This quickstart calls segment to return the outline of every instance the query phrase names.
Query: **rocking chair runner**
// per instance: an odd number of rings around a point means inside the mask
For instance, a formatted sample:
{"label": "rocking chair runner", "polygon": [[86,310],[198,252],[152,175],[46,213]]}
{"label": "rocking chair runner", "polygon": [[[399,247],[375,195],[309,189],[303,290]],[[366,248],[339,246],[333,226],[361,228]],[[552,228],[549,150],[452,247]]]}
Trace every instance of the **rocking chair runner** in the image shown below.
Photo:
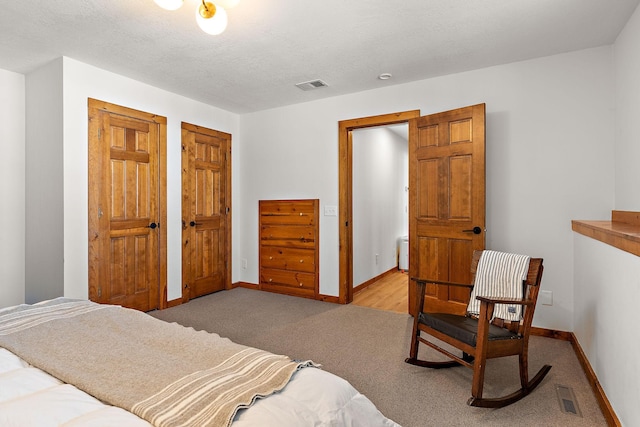
{"label": "rocking chair runner", "polygon": [[[504,407],[521,399],[530,393],[543,379],[552,367],[545,364],[530,382],[528,372],[528,342],[543,270],[541,258],[530,258],[526,278],[522,281],[523,291],[523,298],[483,295],[477,292],[476,300],[480,302],[479,314],[477,318],[469,313],[471,302],[465,316],[441,313],[424,313],[425,288],[427,283],[473,288],[474,285],[413,278],[417,283],[417,314],[414,321],[410,355],[405,362],[419,366],[434,368],[445,368],[463,365],[473,369],[472,397],[466,402],[472,406],[495,408]],[[513,393],[500,398],[483,398],[484,372],[487,359],[518,355],[521,388]],[[421,342],[446,355],[454,360],[441,362],[426,361],[418,359],[418,347]],[[495,304],[508,304],[508,313],[515,313],[514,306],[521,306],[521,321],[506,321],[493,316],[497,311]],[[456,355],[421,336],[421,332],[428,334],[462,351],[462,356]],[[483,251],[474,251],[471,268],[472,279],[474,283],[478,282],[477,271]],[[490,251],[484,251],[492,255],[501,253]]]}

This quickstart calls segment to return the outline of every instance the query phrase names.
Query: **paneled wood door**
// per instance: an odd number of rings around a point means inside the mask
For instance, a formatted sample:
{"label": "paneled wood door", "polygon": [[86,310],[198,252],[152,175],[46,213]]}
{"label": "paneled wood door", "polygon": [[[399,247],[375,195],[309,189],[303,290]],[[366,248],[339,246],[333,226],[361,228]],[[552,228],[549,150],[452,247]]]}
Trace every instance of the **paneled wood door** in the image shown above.
{"label": "paneled wood door", "polygon": [[[409,120],[409,169],[410,189],[409,206],[410,276],[438,280],[470,283],[470,265],[473,251],[483,249],[485,244],[485,104],[471,106]],[[464,313],[469,299],[469,290],[455,287],[428,285],[424,310],[428,311]],[[409,290],[409,307],[411,314],[415,315],[416,294],[415,283],[411,282]]]}
{"label": "paneled wood door", "polygon": [[231,218],[230,214],[231,198],[231,135],[226,133],[182,122],[182,225],[183,253],[182,260],[183,301],[231,287],[230,258],[230,236]]}
{"label": "paneled wood door", "polygon": [[96,302],[114,304],[145,311],[163,307],[166,301],[166,210],[165,206],[166,183],[165,174],[159,165],[164,164],[166,140],[166,118],[89,98],[89,195],[89,298]]}

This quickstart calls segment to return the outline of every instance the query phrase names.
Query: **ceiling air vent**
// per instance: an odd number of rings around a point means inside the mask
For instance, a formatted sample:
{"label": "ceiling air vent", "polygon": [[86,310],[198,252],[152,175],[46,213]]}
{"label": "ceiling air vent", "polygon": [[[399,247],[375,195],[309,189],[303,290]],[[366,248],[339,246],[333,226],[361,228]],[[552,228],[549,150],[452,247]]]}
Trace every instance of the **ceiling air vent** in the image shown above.
{"label": "ceiling air vent", "polygon": [[294,86],[296,86],[300,89],[304,91],[307,91],[317,89],[323,87],[327,87],[328,85],[327,83],[319,79],[315,80],[299,83]]}

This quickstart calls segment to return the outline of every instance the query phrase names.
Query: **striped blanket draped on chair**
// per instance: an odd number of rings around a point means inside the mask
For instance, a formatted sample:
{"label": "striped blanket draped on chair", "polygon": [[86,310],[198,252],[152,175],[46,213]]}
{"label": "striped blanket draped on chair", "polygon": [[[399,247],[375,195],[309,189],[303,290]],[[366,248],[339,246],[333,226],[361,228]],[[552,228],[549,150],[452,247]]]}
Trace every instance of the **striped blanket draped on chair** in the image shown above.
{"label": "striped blanket draped on chair", "polygon": [[[481,255],[476,272],[474,286],[472,290],[467,312],[474,315],[479,315],[480,303],[475,296],[506,297],[516,299],[523,299],[523,281],[526,277],[529,267],[530,256],[513,254],[488,250],[484,250]],[[521,321],[522,306],[518,305],[496,304],[493,318],[499,318],[510,321]]]}

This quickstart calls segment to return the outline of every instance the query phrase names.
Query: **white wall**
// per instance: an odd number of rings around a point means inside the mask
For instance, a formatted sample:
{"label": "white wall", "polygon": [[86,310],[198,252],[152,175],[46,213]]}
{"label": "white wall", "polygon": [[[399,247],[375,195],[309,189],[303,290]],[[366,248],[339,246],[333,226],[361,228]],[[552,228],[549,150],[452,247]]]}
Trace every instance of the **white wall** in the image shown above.
{"label": "white wall", "polygon": [[[88,121],[87,98],[93,98],[167,117],[167,178],[168,300],[181,298],[181,121],[187,122],[232,134],[232,174],[236,175],[237,158],[236,154],[239,143],[238,115],[157,88],[68,58],[64,58],[64,250],[65,257],[64,274],[64,294],[69,297],[88,298],[88,243],[87,232],[88,228],[87,149]],[[232,201],[239,200],[238,188],[232,186]],[[232,223],[234,236],[239,224]]]}
{"label": "white wall", "polygon": [[[27,156],[30,167],[26,174],[30,183],[26,214],[29,225],[26,239],[37,258],[31,260],[27,273],[32,276],[34,293],[28,302],[62,295],[77,298],[88,298],[88,218],[87,101],[89,97],[161,115],[167,118],[168,300],[181,297],[181,143],[181,120],[232,134],[232,181],[236,182],[238,170],[239,117],[234,114],[68,58],[61,58],[29,75],[26,89],[32,110],[26,117],[47,118],[42,122],[30,120],[27,127],[33,151]],[[12,179],[2,181],[16,184],[9,189],[2,187],[2,253],[11,252],[2,258],[3,264],[0,306],[24,302],[25,249],[24,130],[25,125],[24,76],[1,72],[0,85],[10,85],[3,108],[12,107],[2,119],[3,143],[2,172],[12,175]],[[39,219],[47,213],[54,216],[46,223],[48,229],[39,229]],[[46,237],[41,247],[34,246],[39,232]],[[232,186],[232,200],[240,200],[238,187]],[[239,224],[233,223],[232,235],[238,235]],[[238,275],[234,264],[232,275],[234,282]],[[45,282],[47,268],[53,273]],[[13,261],[10,267],[3,267],[5,262]],[[5,141],[13,145],[5,150]],[[63,270],[63,277],[57,272]]]}
{"label": "white wall", "polygon": [[[93,98],[167,117],[168,300],[181,298],[181,121],[188,122],[232,134],[232,201],[238,200],[239,187],[235,186],[238,170],[237,152],[240,144],[239,115],[64,57],[54,61],[29,74],[25,83],[25,76],[2,71],[0,85],[11,85],[3,108],[12,107],[2,118],[7,137],[3,139],[2,171],[16,176],[2,183],[14,183],[10,190],[2,188],[3,208],[1,249],[9,254],[2,257],[3,263],[0,306],[24,302],[33,302],[62,295],[75,298],[88,298],[88,187],[88,120],[87,99]],[[232,222],[232,240],[238,233],[239,224]],[[237,281],[237,267],[232,265],[232,280]],[[29,141],[29,153],[25,153],[25,138]],[[25,113],[25,96],[29,102]],[[13,144],[5,150],[5,142]],[[236,245],[232,245],[232,252],[236,254]],[[28,187],[25,191],[25,174]],[[28,165],[25,172],[25,157]]]}
{"label": "white wall", "polygon": [[0,139],[0,300],[0,308],[25,303],[25,76],[0,69]]}
{"label": "white wall", "polygon": [[[640,407],[637,400],[640,395],[640,367],[636,356],[640,351],[637,324],[637,304],[640,299],[640,257],[628,253],[576,233],[574,239],[574,271],[575,291],[574,314],[574,332],[615,412],[623,425],[629,426],[636,425],[640,419]],[[640,181],[640,146],[637,135],[637,124],[640,113],[640,11],[637,9],[614,44],[616,85],[615,166],[615,206],[611,209],[640,211],[640,193],[637,186]],[[599,215],[581,215],[580,219],[611,219],[610,211]]]}
{"label": "white wall", "polygon": [[352,195],[353,223],[353,287],[357,286],[397,266],[398,238],[408,234],[408,214],[406,210],[408,199],[405,189],[408,185],[408,141],[386,127],[376,127],[354,130],[352,137],[352,177],[353,191]]}
{"label": "white wall", "polygon": [[637,326],[637,305],[640,300],[640,257],[628,253],[603,243],[578,234],[574,234],[575,259],[574,263],[576,292],[575,305],[575,328],[574,332],[615,412],[624,426],[635,426],[640,418],[640,407],[637,402],[640,395],[640,365],[637,360],[637,356],[640,352],[640,343]]}
{"label": "white wall", "polygon": [[636,10],[614,44],[616,88],[616,136],[615,165],[615,204],[617,210],[640,211],[640,192],[637,187],[640,182],[640,168],[638,162],[640,155],[639,133],[637,124],[640,116],[640,10]]}
{"label": "white wall", "polygon": [[[248,269],[240,271],[240,280],[256,283],[258,278],[257,203],[258,199],[318,197],[323,205],[338,205],[338,121],[381,114],[418,109],[423,115],[479,103],[486,103],[487,119],[487,248],[524,253],[545,258],[545,271],[542,288],[553,292],[554,306],[539,306],[534,321],[536,326],[569,331],[573,329],[573,284],[571,219],[606,217],[613,206],[613,145],[614,129],[612,52],[610,47],[593,49],[500,66],[243,115],[241,121],[243,143],[240,151],[242,192],[234,202],[243,208],[233,219],[240,224],[242,234],[238,240],[240,257],[248,260]],[[338,218],[322,216],[320,227],[320,293],[338,296]]]}
{"label": "white wall", "polygon": [[26,172],[26,190],[25,302],[29,304],[63,295],[63,262],[64,258],[63,247],[63,103],[61,82],[63,69],[62,57],[26,75]]}
{"label": "white wall", "polygon": [[[258,241],[257,208],[259,199],[296,198],[319,198],[322,207],[338,204],[338,121],[420,108],[423,115],[483,102],[487,103],[487,247],[545,257],[543,288],[554,293],[554,306],[539,306],[534,322],[536,326],[573,331],[573,284],[571,219],[608,218],[613,205],[614,163],[612,144],[614,130],[612,48],[604,47],[474,71],[243,115],[236,115],[68,58],[63,58],[64,142],[64,295],[82,298],[87,297],[87,97],[91,97],[168,117],[168,188],[169,300],[180,297],[180,120],[187,121],[233,134],[233,281],[258,282]],[[338,296],[338,217],[320,216],[320,293]],[[248,269],[240,269],[241,259],[248,259]]]}

